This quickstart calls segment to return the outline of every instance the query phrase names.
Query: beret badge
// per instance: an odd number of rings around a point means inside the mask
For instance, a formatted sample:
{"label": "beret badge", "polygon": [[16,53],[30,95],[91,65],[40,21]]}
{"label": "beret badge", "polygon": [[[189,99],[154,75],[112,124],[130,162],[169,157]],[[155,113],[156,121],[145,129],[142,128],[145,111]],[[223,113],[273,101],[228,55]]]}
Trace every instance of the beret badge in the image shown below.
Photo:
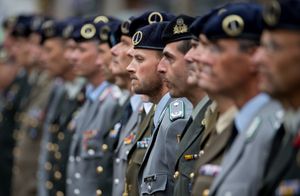
{"label": "beret badge", "polygon": [[137,31],[133,36],[132,38],[132,42],[135,47],[138,43],[139,44],[143,37],[143,33],[141,31]]}
{"label": "beret badge", "polygon": [[279,20],[279,18],[281,14],[281,8],[279,3],[275,0],[274,0],[266,6],[263,12],[263,18],[267,25],[273,26],[277,24]]}
{"label": "beret badge", "polygon": [[54,25],[54,21],[50,20],[46,21],[42,26],[43,31],[44,30],[46,36],[49,37],[54,36],[55,32]]}
{"label": "beret badge", "polygon": [[150,24],[158,22],[162,22],[163,20],[163,16],[158,12],[151,12],[153,13],[149,14],[148,19],[148,23]]}
{"label": "beret badge", "polygon": [[101,40],[106,41],[108,40],[109,36],[108,36],[111,29],[110,28],[108,25],[106,25],[102,27],[100,31],[99,36]]}
{"label": "beret badge", "polygon": [[235,15],[230,15],[226,17],[225,17],[222,22],[222,27],[224,31],[227,35],[232,36],[232,37],[240,35],[243,31],[244,27],[244,21],[241,16]]}
{"label": "beret badge", "polygon": [[184,24],[184,20],[182,18],[178,18],[176,22],[176,24],[173,29],[173,34],[179,34],[188,32],[188,28],[186,24]]}
{"label": "beret badge", "polygon": [[81,36],[86,39],[89,39],[93,37],[96,33],[96,29],[94,25],[92,24],[86,24],[83,26],[82,27],[80,31]]}

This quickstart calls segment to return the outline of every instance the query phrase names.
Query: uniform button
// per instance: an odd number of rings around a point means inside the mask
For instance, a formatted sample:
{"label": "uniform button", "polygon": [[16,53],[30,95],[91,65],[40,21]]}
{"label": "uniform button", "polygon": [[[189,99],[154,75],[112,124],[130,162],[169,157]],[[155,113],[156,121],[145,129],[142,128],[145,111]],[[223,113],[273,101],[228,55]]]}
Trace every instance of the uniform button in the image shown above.
{"label": "uniform button", "polygon": [[75,195],[79,195],[80,194],[80,190],[77,188],[75,189],[73,190],[75,191],[73,191]]}
{"label": "uniform button", "polygon": [[63,132],[60,132],[58,135],[58,139],[60,140],[64,140],[65,136]]}
{"label": "uniform button", "polygon": [[192,174],[191,172],[189,176],[192,180],[193,179],[195,175],[192,171]]}
{"label": "uniform button", "polygon": [[202,196],[208,196],[209,194],[209,189],[205,189],[202,193]]}
{"label": "uniform button", "polygon": [[148,191],[151,191],[152,188],[151,185],[148,185],[147,187]]}
{"label": "uniform button", "polygon": [[98,189],[96,191],[96,195],[99,196],[103,195],[102,194],[102,190]]}
{"label": "uniform button", "polygon": [[88,152],[89,155],[93,156],[95,153],[96,152],[92,149],[89,149]]}
{"label": "uniform button", "polygon": [[64,193],[61,191],[57,191],[56,194],[56,196],[64,196]]}
{"label": "uniform button", "polygon": [[81,176],[82,175],[78,172],[76,172],[74,176],[75,176],[75,178],[79,179]]}
{"label": "uniform button", "polygon": [[61,172],[57,171],[55,171],[54,176],[56,180],[60,180],[62,176]]}
{"label": "uniform button", "polygon": [[49,190],[53,188],[53,183],[50,181],[46,181],[46,185],[45,183],[47,189]]}
{"label": "uniform button", "polygon": [[202,149],[199,153],[199,157],[200,156],[204,154],[204,151]]}
{"label": "uniform button", "polygon": [[47,162],[44,164],[44,168],[48,171],[52,169],[52,164],[50,162]]}
{"label": "uniform button", "polygon": [[55,154],[54,155],[56,160],[60,160],[61,158],[61,153],[59,152],[55,152]]}
{"label": "uniform button", "polygon": [[118,163],[120,163],[120,158],[116,158],[115,162]]}
{"label": "uniform button", "polygon": [[99,174],[103,172],[103,167],[102,166],[98,166],[96,169],[97,173]]}
{"label": "uniform button", "polygon": [[103,144],[102,146],[102,150],[105,151],[108,149],[108,145],[107,144]]}
{"label": "uniform button", "polygon": [[75,160],[78,162],[82,161],[81,160],[81,157],[80,156],[76,156]]}
{"label": "uniform button", "polygon": [[69,156],[69,160],[70,162],[74,162],[75,159],[74,156]]}
{"label": "uniform button", "polygon": [[204,127],[206,124],[206,119],[203,119],[201,123]]}
{"label": "uniform button", "polygon": [[175,180],[176,179],[177,179],[180,173],[178,172],[180,171],[176,171],[173,176]]}
{"label": "uniform button", "polygon": [[66,181],[66,182],[68,185],[72,184],[72,181],[69,177]]}
{"label": "uniform button", "polygon": [[124,153],[126,153],[127,156],[129,154],[129,150],[128,150]]}
{"label": "uniform button", "polygon": [[117,184],[119,184],[119,179],[117,177],[115,180],[114,178],[114,183]]}

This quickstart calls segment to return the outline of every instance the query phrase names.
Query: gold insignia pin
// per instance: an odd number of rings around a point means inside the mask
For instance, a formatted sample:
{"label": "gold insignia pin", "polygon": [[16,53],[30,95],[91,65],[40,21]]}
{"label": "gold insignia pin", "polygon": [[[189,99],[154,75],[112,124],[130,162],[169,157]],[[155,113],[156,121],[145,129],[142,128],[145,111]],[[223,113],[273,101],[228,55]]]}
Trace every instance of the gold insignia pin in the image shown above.
{"label": "gold insignia pin", "polygon": [[42,26],[43,31],[44,29],[45,36],[50,37],[54,35],[55,33],[54,25],[54,21],[50,20],[49,20],[45,22],[44,22]]}
{"label": "gold insignia pin", "polygon": [[148,23],[150,24],[158,22],[162,22],[163,20],[163,16],[158,12],[151,12],[153,13],[149,14],[148,19]]}
{"label": "gold insignia pin", "polygon": [[65,29],[64,27],[63,34],[64,39],[65,38],[69,38],[71,34],[74,29],[74,26],[72,25],[68,25]]}
{"label": "gold insignia pin", "polygon": [[279,3],[275,0],[273,0],[271,3],[266,6],[263,12],[263,18],[266,23],[271,26],[273,26],[277,24],[281,14],[281,8]]}
{"label": "gold insignia pin", "polygon": [[225,33],[230,36],[237,36],[241,34],[244,28],[244,23],[243,18],[237,15],[230,15],[224,18],[222,23],[222,27]]}
{"label": "gold insignia pin", "polygon": [[83,38],[88,39],[92,38],[96,33],[96,29],[94,25],[89,23],[90,24],[85,24],[81,29],[80,33]]}
{"label": "gold insignia pin", "polygon": [[98,16],[92,21],[96,24],[100,22],[107,23],[109,22],[109,19],[105,16]]}
{"label": "gold insignia pin", "polygon": [[139,44],[143,37],[143,33],[141,31],[137,31],[133,36],[132,38],[132,42],[135,47],[138,43]]}
{"label": "gold insignia pin", "polygon": [[107,41],[109,37],[109,33],[111,29],[110,28],[110,27],[106,25],[104,26],[100,29],[100,33],[99,36],[101,40],[106,41]]}
{"label": "gold insignia pin", "polygon": [[128,21],[124,21],[121,25],[121,32],[124,34],[128,34],[129,33],[129,29],[131,22],[130,20],[126,20]]}
{"label": "gold insignia pin", "polygon": [[184,24],[184,20],[182,18],[178,18],[176,22],[176,24],[173,29],[173,34],[179,34],[188,32],[188,28],[186,24]]}

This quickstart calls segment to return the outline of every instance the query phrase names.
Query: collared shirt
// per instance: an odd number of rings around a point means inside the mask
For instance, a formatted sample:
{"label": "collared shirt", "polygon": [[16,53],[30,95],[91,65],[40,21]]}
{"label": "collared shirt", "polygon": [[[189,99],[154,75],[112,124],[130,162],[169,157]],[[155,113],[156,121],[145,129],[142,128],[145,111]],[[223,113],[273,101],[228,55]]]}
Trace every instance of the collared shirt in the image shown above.
{"label": "collared shirt", "polygon": [[137,111],[138,110],[140,105],[142,102],[141,95],[134,94],[134,95],[130,97],[130,103],[133,111]]}
{"label": "collared shirt", "polygon": [[235,106],[231,106],[233,107],[228,108],[224,113],[220,115],[216,123],[216,132],[219,134],[221,134],[229,125],[233,121],[236,114],[238,110],[237,109]]}
{"label": "collared shirt", "polygon": [[72,99],[76,98],[75,97],[79,92],[82,88],[85,82],[86,81],[82,78],[76,78],[75,80],[66,82],[65,84],[65,88],[69,98]]}
{"label": "collared shirt", "polygon": [[169,93],[166,93],[161,99],[157,105],[153,120],[155,126],[156,128],[158,124],[161,116],[164,111],[164,109],[166,105],[170,98],[171,98]]}
{"label": "collared shirt", "polygon": [[101,83],[97,88],[93,87],[94,86],[90,84],[87,86],[86,95],[87,98],[93,101],[96,101],[97,99],[106,88],[109,84],[107,81],[105,81]]}
{"label": "collared shirt", "polygon": [[271,100],[269,96],[268,95],[264,93],[261,93],[259,94],[247,102],[241,109],[237,114],[235,118],[235,124],[238,131],[240,133],[246,130],[255,116],[256,116],[260,108]]}
{"label": "collared shirt", "polygon": [[209,101],[209,97],[207,96],[206,96],[202,98],[198,103],[194,109],[191,116],[193,120],[194,120],[199,112],[205,104]]}
{"label": "collared shirt", "polygon": [[153,103],[149,102],[144,102],[143,105],[145,113],[148,114],[150,111],[153,105]]}

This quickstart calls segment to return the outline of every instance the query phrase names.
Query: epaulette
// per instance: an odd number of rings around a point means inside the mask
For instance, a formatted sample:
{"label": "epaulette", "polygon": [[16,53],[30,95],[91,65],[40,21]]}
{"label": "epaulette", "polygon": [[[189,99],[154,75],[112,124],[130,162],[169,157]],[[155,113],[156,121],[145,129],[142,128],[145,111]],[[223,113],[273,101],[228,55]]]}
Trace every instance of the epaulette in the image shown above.
{"label": "epaulette", "polygon": [[184,118],[185,114],[185,105],[183,101],[178,99],[176,100],[171,102],[169,106],[169,114],[170,114],[169,116],[171,121],[174,121],[180,118]]}

